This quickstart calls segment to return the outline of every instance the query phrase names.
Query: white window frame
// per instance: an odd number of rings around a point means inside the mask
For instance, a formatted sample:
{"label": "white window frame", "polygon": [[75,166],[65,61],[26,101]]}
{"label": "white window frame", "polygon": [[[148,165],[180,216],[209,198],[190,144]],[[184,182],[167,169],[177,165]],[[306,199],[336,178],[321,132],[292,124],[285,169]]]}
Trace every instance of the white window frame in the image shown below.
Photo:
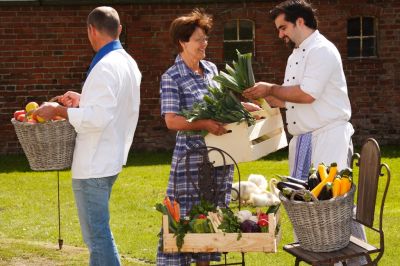
{"label": "white window frame", "polygon": [[[247,19],[233,19],[224,23],[224,27],[223,30],[225,30],[225,24],[232,21],[236,21],[236,39],[234,40],[225,40],[225,38],[224,37],[223,43],[226,43],[251,42],[253,43],[252,48],[252,54],[254,59],[255,57],[255,23],[253,20]],[[252,39],[240,39],[240,21],[247,21],[251,22],[252,26]],[[225,58],[225,56],[224,57],[224,61],[226,61]],[[224,50],[224,55],[225,55],[225,51]]]}
{"label": "white window frame", "polygon": [[[352,17],[347,20],[347,22],[351,19],[357,18],[360,19],[360,31],[358,36],[348,36],[347,34],[347,40],[354,39],[359,39],[360,41],[360,54],[357,56],[351,56],[347,55],[348,59],[372,58],[377,58],[377,48],[378,44],[377,43],[378,38],[377,37],[377,21],[376,17],[372,16],[359,16],[357,17]],[[363,56],[363,47],[364,39],[366,39],[367,38],[374,38],[375,42],[374,43],[374,55],[368,56]],[[363,35],[363,19],[366,18],[372,18],[373,20],[373,25],[374,27],[373,32],[374,30],[373,35]]]}

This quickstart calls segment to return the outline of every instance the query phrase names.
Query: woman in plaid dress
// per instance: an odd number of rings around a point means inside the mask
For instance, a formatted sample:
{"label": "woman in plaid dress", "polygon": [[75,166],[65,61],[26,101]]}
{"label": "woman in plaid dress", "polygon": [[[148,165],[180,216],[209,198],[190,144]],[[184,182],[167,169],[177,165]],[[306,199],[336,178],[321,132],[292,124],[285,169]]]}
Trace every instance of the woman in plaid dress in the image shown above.
{"label": "woman in plaid dress", "polygon": [[[187,134],[183,131],[205,130],[218,136],[227,133],[222,123],[209,119],[187,122],[185,118],[178,113],[184,109],[190,110],[195,102],[203,101],[203,95],[208,94],[207,85],[218,86],[212,79],[217,73],[217,68],[213,63],[203,60],[205,56],[205,50],[208,44],[208,39],[207,35],[212,25],[212,17],[199,10],[195,9],[189,14],[178,18],[173,21],[170,28],[171,39],[179,51],[174,64],[162,75],[160,92],[161,96],[161,113],[169,129],[177,131],[175,148],[173,155],[170,175],[166,194],[172,199],[179,195],[181,217],[186,216],[193,205],[199,203],[200,199],[186,175],[185,159],[178,163],[179,158],[186,155],[187,150],[205,146],[204,138],[200,135]],[[162,252],[162,238],[160,240],[157,256],[157,265],[190,265],[193,261],[198,265],[209,265],[209,261],[220,261],[220,253],[179,253],[167,254]],[[234,168],[230,166],[228,171],[223,171],[222,167],[215,168],[219,195],[223,195],[218,202],[219,206],[229,205],[230,193]],[[189,166],[192,178],[196,186],[198,181],[197,172],[202,159],[200,155],[190,156]],[[174,185],[176,195],[174,196]]]}

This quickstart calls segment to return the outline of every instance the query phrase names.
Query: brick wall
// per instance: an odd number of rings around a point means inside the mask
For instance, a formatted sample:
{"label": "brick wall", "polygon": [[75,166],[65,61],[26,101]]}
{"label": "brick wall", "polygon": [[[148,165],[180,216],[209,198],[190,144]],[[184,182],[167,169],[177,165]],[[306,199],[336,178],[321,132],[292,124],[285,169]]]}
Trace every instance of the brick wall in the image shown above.
{"label": "brick wall", "polygon": [[[79,91],[93,54],[87,39],[85,24],[87,15],[95,6],[61,5],[53,6],[7,5],[0,8],[0,154],[22,152],[10,121],[13,112],[24,107],[27,102],[33,100],[40,103],[67,90]],[[320,13],[320,31],[337,45],[342,55],[353,111],[352,122],[356,130],[354,141],[359,144],[367,137],[373,136],[382,144],[400,144],[400,94],[399,90],[400,80],[399,70],[400,66],[400,5],[399,1],[342,0],[328,1],[313,1]],[[276,30],[266,14],[278,1],[255,2],[249,3],[217,3],[197,5],[189,4],[140,4],[114,5],[120,14],[121,20],[127,31],[126,49],[136,59],[143,74],[141,90],[141,109],[140,118],[134,141],[134,148],[149,150],[171,149],[174,143],[174,133],[167,130],[159,114],[159,80],[162,73],[173,63],[175,51],[168,41],[168,30],[170,22],[177,16],[189,12],[194,6],[203,7],[215,17],[214,29],[211,34],[207,54],[208,58],[222,68],[224,64],[222,58],[223,25],[225,21],[236,18],[249,19],[255,21],[256,55],[254,65],[256,80],[264,80],[278,83],[282,81],[287,57],[290,52],[277,37]],[[346,24],[347,18],[361,15],[375,16],[378,20],[378,58],[373,59],[353,60],[347,59],[346,32]]]}

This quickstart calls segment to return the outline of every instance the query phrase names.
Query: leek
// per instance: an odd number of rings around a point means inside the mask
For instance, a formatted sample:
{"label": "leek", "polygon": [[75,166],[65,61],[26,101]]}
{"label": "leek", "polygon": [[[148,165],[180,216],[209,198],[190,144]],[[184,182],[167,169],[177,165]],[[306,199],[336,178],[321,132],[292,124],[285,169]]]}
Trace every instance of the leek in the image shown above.
{"label": "leek", "polygon": [[[220,83],[223,88],[226,88],[240,94],[246,89],[251,87],[255,85],[255,80],[251,62],[252,54],[250,53],[242,54],[237,50],[236,50],[238,57],[238,62],[232,61],[233,68],[227,64],[225,68],[228,73],[220,71],[220,75],[214,77],[214,80]],[[264,109],[267,113],[272,114],[272,109],[264,98],[259,98],[255,99],[260,103],[262,109]]]}

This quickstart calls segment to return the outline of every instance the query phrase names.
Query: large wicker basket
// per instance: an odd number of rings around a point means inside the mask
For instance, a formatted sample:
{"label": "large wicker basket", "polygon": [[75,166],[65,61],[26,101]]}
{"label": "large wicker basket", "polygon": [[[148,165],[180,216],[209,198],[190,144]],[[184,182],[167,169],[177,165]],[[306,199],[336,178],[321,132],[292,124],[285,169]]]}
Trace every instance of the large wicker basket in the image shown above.
{"label": "large wicker basket", "polygon": [[72,163],[72,159],[75,143],[76,132],[71,124],[67,120],[49,121],[51,122],[33,124],[17,121],[13,118],[11,121],[14,126],[17,136],[32,170],[44,171],[51,170],[60,170],[70,168]]}
{"label": "large wicker basket", "polygon": [[308,202],[296,201],[292,199],[290,200],[281,194],[279,196],[285,208],[292,224],[300,245],[303,249],[315,252],[328,252],[337,250],[343,248],[348,245],[351,233],[351,226],[355,185],[353,185],[350,191],[344,195],[328,200]]}

